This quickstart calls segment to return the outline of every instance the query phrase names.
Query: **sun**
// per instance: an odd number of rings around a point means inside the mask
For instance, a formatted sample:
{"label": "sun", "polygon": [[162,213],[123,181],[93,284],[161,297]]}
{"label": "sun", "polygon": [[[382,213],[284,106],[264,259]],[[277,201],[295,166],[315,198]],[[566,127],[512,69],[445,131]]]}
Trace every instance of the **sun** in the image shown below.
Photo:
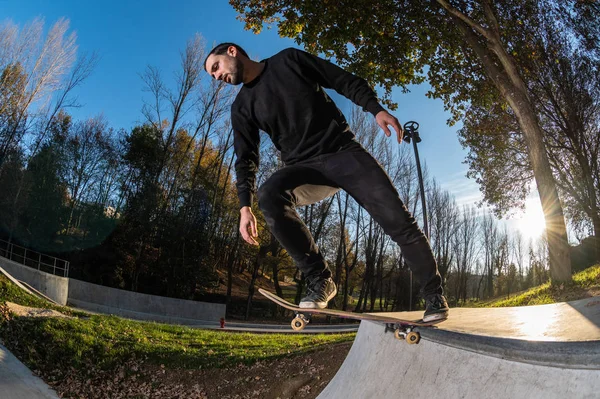
{"label": "sun", "polygon": [[533,198],[528,198],[525,203],[525,210],[521,217],[517,217],[517,227],[526,240],[539,238],[543,233],[546,227],[543,211],[539,199]]}

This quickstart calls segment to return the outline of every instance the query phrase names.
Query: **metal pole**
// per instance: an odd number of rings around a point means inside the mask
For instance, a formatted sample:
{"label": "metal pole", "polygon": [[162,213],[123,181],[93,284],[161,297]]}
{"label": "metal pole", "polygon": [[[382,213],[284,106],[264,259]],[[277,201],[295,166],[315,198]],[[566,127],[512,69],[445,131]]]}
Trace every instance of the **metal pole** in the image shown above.
{"label": "metal pole", "polygon": [[413,278],[413,274],[412,269],[409,274],[410,278],[409,279],[409,287],[410,285],[409,294],[409,311],[412,311],[412,296]]}
{"label": "metal pole", "polygon": [[423,213],[423,223],[425,235],[429,241],[429,233],[427,215],[426,199],[425,196],[424,185],[420,163],[417,145],[417,140],[413,139],[413,146],[415,154],[417,169],[420,188],[420,193],[422,205]]}
{"label": "metal pole", "polygon": [[[417,169],[423,213],[423,227],[424,233],[428,241],[430,237],[429,233],[427,215],[427,211],[424,185],[418,150],[417,143],[421,142],[420,136],[418,131],[419,125],[416,121],[410,121],[404,124],[404,140],[409,143],[412,140]],[[409,310],[412,310],[412,298],[413,276],[412,270],[410,273],[410,287]]]}

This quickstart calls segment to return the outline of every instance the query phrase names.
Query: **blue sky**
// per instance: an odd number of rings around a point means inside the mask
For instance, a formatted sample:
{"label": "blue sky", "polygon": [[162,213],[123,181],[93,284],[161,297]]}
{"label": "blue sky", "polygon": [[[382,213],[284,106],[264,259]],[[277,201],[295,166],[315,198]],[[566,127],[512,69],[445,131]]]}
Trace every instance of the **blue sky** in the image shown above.
{"label": "blue sky", "polygon": [[[257,35],[245,30],[227,0],[205,1],[178,0],[166,1],[125,0],[121,1],[0,0],[0,21],[10,20],[21,26],[37,17],[44,17],[47,28],[61,17],[68,18],[78,38],[79,52],[97,52],[101,59],[92,75],[77,92],[81,108],[69,111],[77,118],[86,118],[103,114],[112,127],[128,129],[143,119],[141,111],[144,97],[143,84],[139,75],[149,65],[158,67],[167,78],[179,66],[179,52],[185,47],[186,41],[199,32],[210,46],[219,42],[232,41],[244,47],[252,57],[265,58],[287,47],[298,47],[292,40],[280,38],[274,28]],[[447,127],[448,116],[441,101],[426,99],[427,85],[412,87],[410,93],[404,94],[397,90],[392,97],[400,106],[393,113],[403,123],[411,119],[419,122],[422,141],[419,147],[422,162],[426,163],[430,173],[447,190],[455,196],[459,204],[471,204],[480,198],[476,184],[465,177],[467,166],[462,163],[466,153],[459,144],[456,132],[461,126]],[[350,103],[342,97],[336,95],[335,100],[344,113],[348,113]],[[393,139],[389,145],[397,145]]]}

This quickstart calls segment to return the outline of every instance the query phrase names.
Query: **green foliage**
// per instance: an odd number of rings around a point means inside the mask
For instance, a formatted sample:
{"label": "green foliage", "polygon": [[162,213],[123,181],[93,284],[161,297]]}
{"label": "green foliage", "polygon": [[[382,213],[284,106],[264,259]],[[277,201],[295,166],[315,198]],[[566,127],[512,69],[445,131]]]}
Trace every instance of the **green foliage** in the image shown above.
{"label": "green foliage", "polygon": [[39,152],[29,163],[24,177],[28,190],[25,207],[22,218],[22,225],[26,231],[30,232],[29,240],[34,248],[43,251],[52,251],[52,244],[57,234],[62,228],[65,218],[66,187],[61,177],[60,153],[56,145],[47,144]]}
{"label": "green foliage", "polygon": [[[381,0],[369,1],[229,0],[249,29],[257,33],[265,26],[278,25],[280,35],[293,38],[311,52],[324,54],[383,89],[385,103],[394,108],[390,98],[391,89],[396,86],[406,89],[407,84],[421,83],[425,78],[433,86],[428,96],[442,99],[447,110],[451,112],[450,125],[464,118],[464,128],[460,130],[461,143],[470,150],[467,162],[470,167],[469,176],[476,178],[484,195],[484,201],[493,205],[497,215],[505,214],[510,208],[523,205],[533,173],[529,160],[528,147],[513,111],[507,106],[507,99],[516,88],[507,88],[505,82],[517,76],[531,86],[549,66],[540,58],[540,48],[557,40],[547,36],[542,28],[550,26],[555,34],[594,54],[598,53],[600,8],[596,2],[524,1],[482,2],[470,1],[456,2],[434,1],[426,2]],[[517,70],[509,72],[501,57],[506,57]],[[493,18],[486,13],[485,4],[492,4]],[[493,35],[498,37],[498,43],[488,39]]]}
{"label": "green foliage", "polygon": [[419,3],[404,1],[399,3],[389,0],[373,2],[369,1],[307,1],[303,2],[287,1],[231,0],[230,4],[242,14],[240,18],[246,23],[246,28],[258,33],[265,24],[270,25],[277,22],[280,35],[293,38],[308,50],[315,53],[323,53],[328,57],[335,57],[337,63],[371,82],[382,87],[386,95],[385,101],[392,109],[396,107],[390,100],[389,96],[393,87],[398,86],[405,88],[409,84],[422,82],[424,78],[423,71],[428,59],[434,56],[442,36],[423,27],[440,22],[438,7],[429,3]]}
{"label": "green foliage", "polygon": [[134,321],[111,316],[86,315],[80,312],[70,312],[67,308],[51,306],[45,302],[25,294],[4,277],[0,275],[0,304],[9,301],[23,305],[54,309],[72,316],[72,318],[40,318],[14,317],[3,307],[0,317],[0,337],[8,348],[15,353],[30,367],[43,369],[68,371],[72,367],[83,369],[107,368],[131,359],[146,359],[150,363],[178,369],[210,368],[241,364],[252,364],[256,361],[315,351],[326,345],[353,340],[355,334],[329,334],[323,335],[305,334],[257,334],[224,332],[155,323]]}
{"label": "green foliage", "polygon": [[479,107],[472,107],[465,113],[464,126],[458,131],[460,143],[469,150],[465,163],[469,164],[470,169],[466,176],[474,179],[479,185],[485,202],[494,206],[495,214],[500,217],[512,209],[524,206],[525,199],[529,193],[529,184],[533,178],[533,174],[527,154],[525,141],[512,112],[499,102],[489,108]]}
{"label": "green foliage", "polygon": [[87,318],[64,319],[60,318],[40,319],[16,318],[3,323],[0,333],[7,347],[18,354],[29,367],[62,369],[67,370],[73,367],[81,369],[90,368],[108,368],[131,359],[146,359],[149,363],[177,369],[217,368],[239,364],[252,364],[258,361],[315,351],[326,345],[353,340],[354,334],[309,335],[232,333],[132,321],[111,317],[92,316]]}
{"label": "green foliage", "polygon": [[560,302],[584,298],[589,296],[586,290],[593,289],[600,289],[600,265],[596,265],[573,275],[573,282],[565,284],[556,284],[546,283],[531,289],[512,298],[499,300],[491,303],[482,304],[483,306],[496,307],[525,306]]}
{"label": "green foliage", "polygon": [[23,157],[22,151],[17,149],[8,153],[4,159],[5,161],[0,169],[0,187],[3,187],[0,191],[0,234],[4,235],[13,229],[16,222],[17,215],[22,212],[23,202],[15,202],[15,198],[19,190],[19,183],[23,178],[23,171],[25,167]]}
{"label": "green foliage", "polygon": [[150,125],[136,126],[129,135],[125,137],[125,149],[124,160],[128,163],[135,173],[136,179],[139,183],[156,176],[159,171],[161,152],[162,152],[160,143],[161,137],[161,131],[155,127]]}
{"label": "green foliage", "polygon": [[[246,28],[258,33],[265,26],[277,24],[280,35],[294,39],[310,51],[335,58],[338,63],[384,89],[386,103],[394,108],[389,96],[394,85],[405,89],[408,84],[420,83],[426,78],[432,86],[429,96],[442,99],[452,114],[451,122],[457,122],[470,104],[485,105],[493,104],[498,93],[492,77],[486,74],[481,61],[458,28],[459,22],[445,8],[441,1],[422,2],[381,0],[377,1],[307,1],[299,2],[291,0],[230,0],[230,4],[240,13],[240,19],[246,23]],[[529,44],[535,36],[539,16],[558,5],[554,2],[529,1],[509,1],[497,4],[494,10],[506,51],[512,55],[530,54]],[[490,28],[480,1],[466,1],[449,6],[476,24]]]}

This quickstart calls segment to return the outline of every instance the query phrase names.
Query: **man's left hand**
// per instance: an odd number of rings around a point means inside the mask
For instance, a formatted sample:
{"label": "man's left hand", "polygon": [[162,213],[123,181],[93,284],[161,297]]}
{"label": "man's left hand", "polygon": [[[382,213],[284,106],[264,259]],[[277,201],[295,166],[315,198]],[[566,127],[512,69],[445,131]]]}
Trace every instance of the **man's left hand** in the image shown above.
{"label": "man's left hand", "polygon": [[404,132],[400,123],[397,118],[392,115],[386,111],[380,111],[375,118],[378,124],[382,129],[387,137],[390,137],[391,135],[390,129],[387,127],[390,125],[393,127],[397,135],[398,143],[401,143],[403,138]]}

